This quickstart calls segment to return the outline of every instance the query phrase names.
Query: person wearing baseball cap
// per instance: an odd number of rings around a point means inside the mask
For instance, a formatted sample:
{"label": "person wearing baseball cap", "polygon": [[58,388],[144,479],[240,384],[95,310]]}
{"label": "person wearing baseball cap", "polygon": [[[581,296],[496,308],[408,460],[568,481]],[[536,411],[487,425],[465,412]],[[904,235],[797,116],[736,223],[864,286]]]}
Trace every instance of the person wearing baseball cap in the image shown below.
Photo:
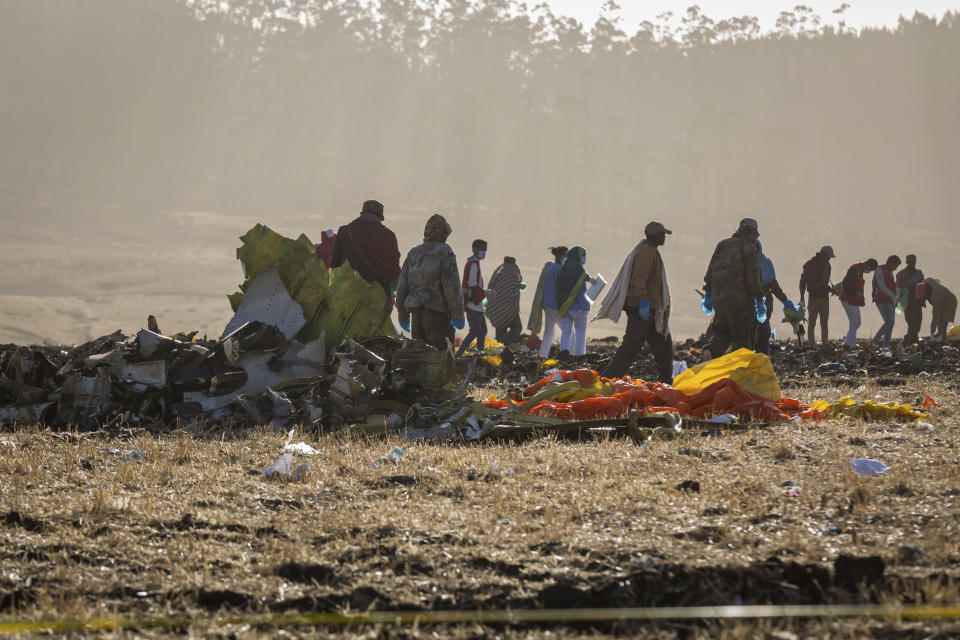
{"label": "person wearing baseball cap", "polygon": [[621,312],[627,313],[627,324],[622,343],[601,375],[610,379],[625,376],[642,351],[647,344],[656,361],[660,382],[671,383],[673,378],[673,345],[669,330],[670,294],[665,268],[659,249],[672,231],[659,222],[653,220],[643,228],[646,238],[637,245],[626,258],[611,287],[601,304],[601,309],[594,319],[605,318],[618,322]]}
{"label": "person wearing baseball cap", "polygon": [[817,254],[803,264],[799,287],[801,307],[804,303],[805,293],[809,290],[810,296],[808,311],[808,343],[810,347],[816,347],[815,331],[818,318],[821,327],[822,345],[828,345],[829,297],[831,289],[831,266],[829,261],[836,257],[831,246],[823,246]]}
{"label": "person wearing baseball cap", "polygon": [[921,330],[924,302],[913,295],[917,284],[921,283],[925,278],[923,271],[917,268],[917,256],[909,253],[905,258],[905,266],[896,273],[895,279],[898,295],[898,306],[902,305],[903,314],[907,325],[907,332],[901,343],[905,346],[919,343],[919,335]]}
{"label": "person wearing baseball cap", "polygon": [[394,233],[383,224],[384,216],[384,205],[376,200],[368,200],[363,203],[360,215],[349,224],[341,226],[334,236],[328,267],[335,269],[346,263],[368,282],[381,284],[390,299],[394,285],[401,273],[400,256],[397,239]]}

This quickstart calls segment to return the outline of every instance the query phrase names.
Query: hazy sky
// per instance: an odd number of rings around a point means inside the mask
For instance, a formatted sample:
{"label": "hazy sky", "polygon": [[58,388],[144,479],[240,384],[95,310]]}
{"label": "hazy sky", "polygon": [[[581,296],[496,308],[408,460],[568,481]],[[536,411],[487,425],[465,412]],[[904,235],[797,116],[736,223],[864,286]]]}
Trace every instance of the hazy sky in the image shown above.
{"label": "hazy sky", "polygon": [[[758,17],[765,28],[772,27],[781,10],[789,9],[798,4],[809,6],[826,22],[836,22],[832,11],[841,5],[843,0],[835,0],[828,2],[805,0],[763,0],[656,0],[650,1],[620,0],[621,12],[626,30],[629,34],[640,21],[650,19],[665,11],[671,11],[675,14],[683,13],[691,5],[698,4],[705,14],[716,20],[736,16],[749,15]],[[850,7],[845,14],[847,25],[853,27],[895,25],[899,15],[912,16],[915,11],[941,16],[946,10],[960,10],[960,0],[848,0]],[[555,13],[572,16],[588,24],[592,24],[604,0],[546,0]]]}

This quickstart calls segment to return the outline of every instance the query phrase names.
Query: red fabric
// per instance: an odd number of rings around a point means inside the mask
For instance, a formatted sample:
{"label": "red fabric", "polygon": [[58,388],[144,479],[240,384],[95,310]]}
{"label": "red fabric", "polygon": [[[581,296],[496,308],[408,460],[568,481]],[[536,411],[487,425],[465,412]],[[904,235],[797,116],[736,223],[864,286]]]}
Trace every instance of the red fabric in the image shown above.
{"label": "red fabric", "polygon": [[[478,260],[472,257],[467,259],[464,268],[462,283],[462,289],[465,303],[481,304],[485,296],[484,284]],[[478,286],[471,287],[468,283],[471,269],[473,265],[476,265],[478,276]]]}
{"label": "red fabric", "polygon": [[862,263],[855,263],[849,268],[839,297],[841,301],[846,301],[849,305],[865,307],[864,280]]}
{"label": "red fabric", "polygon": [[321,233],[321,243],[315,245],[315,250],[316,258],[324,263],[329,269],[333,248],[334,240],[336,236],[336,233],[329,237],[325,231]]}
{"label": "red fabric", "polygon": [[393,282],[399,278],[401,270],[399,262],[400,254],[395,234],[378,220],[374,221],[358,217],[346,227],[350,237],[355,254],[376,277],[381,282]]}
{"label": "red fabric", "polygon": [[[892,292],[896,292],[897,287],[894,276],[891,270],[883,265],[879,265],[877,271],[883,278],[887,286]],[[874,280],[873,285],[873,301],[877,303],[895,303],[896,301],[886,294],[882,292]]]}
{"label": "red fabric", "polygon": [[[599,382],[609,386],[608,395],[597,394],[574,402],[540,402],[526,413],[532,415],[556,417],[567,420],[579,420],[624,417],[633,409],[641,409],[648,413],[664,411],[676,412],[685,417],[704,418],[724,413],[731,413],[742,419],[776,421],[798,416],[804,421],[823,420],[825,415],[791,398],[782,398],[775,402],[743,389],[730,379],[723,379],[688,397],[669,385],[624,377],[613,380],[598,377],[595,371],[585,369],[573,371],[562,371],[555,376],[550,376],[527,388],[523,394],[529,398],[555,378],[565,382],[576,380],[581,388],[595,388]],[[497,400],[485,403],[488,407],[501,409],[509,407],[506,401]]]}

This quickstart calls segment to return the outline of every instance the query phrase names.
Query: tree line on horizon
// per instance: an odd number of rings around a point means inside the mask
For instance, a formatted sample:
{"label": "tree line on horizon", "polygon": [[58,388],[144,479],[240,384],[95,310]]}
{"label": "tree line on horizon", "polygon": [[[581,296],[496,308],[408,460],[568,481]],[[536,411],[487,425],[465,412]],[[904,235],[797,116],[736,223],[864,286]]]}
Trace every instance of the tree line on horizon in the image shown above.
{"label": "tree line on horizon", "polygon": [[75,190],[91,195],[136,194],[152,201],[194,199],[230,207],[267,200],[295,208],[326,200],[347,205],[370,194],[415,205],[465,207],[505,221],[520,213],[541,225],[557,219],[600,225],[642,212],[645,217],[670,212],[695,219],[763,213],[776,216],[786,230],[802,234],[813,225],[844,225],[846,218],[873,214],[889,221],[906,212],[933,223],[952,219],[960,191],[954,169],[960,134],[956,115],[960,101],[960,14],[947,12],[940,20],[918,13],[893,28],[854,30],[844,24],[828,25],[803,4],[785,11],[772,29],[764,31],[750,15],[714,21],[694,5],[681,15],[663,14],[627,32],[614,2],[608,2],[592,26],[511,0],[151,0],[48,0],[0,3],[0,164],[7,187]]}

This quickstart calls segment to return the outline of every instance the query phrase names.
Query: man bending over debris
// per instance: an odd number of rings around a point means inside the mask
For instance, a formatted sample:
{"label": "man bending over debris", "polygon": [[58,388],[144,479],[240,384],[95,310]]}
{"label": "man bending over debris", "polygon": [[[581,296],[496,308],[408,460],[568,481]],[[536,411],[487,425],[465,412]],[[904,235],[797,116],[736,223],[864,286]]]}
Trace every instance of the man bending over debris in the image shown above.
{"label": "man bending over debris", "polygon": [[454,252],[445,242],[452,230],[443,216],[436,213],[428,219],[424,232],[424,242],[410,250],[405,260],[400,274],[397,291],[397,303],[399,324],[403,330],[411,333],[413,337],[439,349],[447,349],[447,341],[454,342],[454,329],[461,329],[465,327],[463,294]]}
{"label": "man bending over debris", "polygon": [[871,258],[862,262],[854,263],[848,270],[841,284],[840,299],[849,321],[849,329],[844,343],[845,347],[852,349],[856,347],[856,340],[857,332],[861,324],[861,315],[860,308],[865,306],[865,285],[864,274],[873,272],[877,269],[878,263],[876,259]]}
{"label": "man bending over debris", "polygon": [[660,382],[672,383],[672,341],[669,331],[670,295],[663,260],[657,247],[664,246],[666,235],[673,233],[660,222],[650,222],[645,228],[646,239],[640,242],[627,257],[611,287],[601,304],[601,309],[594,319],[607,318],[617,323],[622,310],[627,314],[627,325],[621,345],[604,371],[602,375],[609,378],[618,378],[624,376],[643,349],[644,343],[648,344],[657,364]]}
{"label": "man bending over debris", "polygon": [[936,339],[943,340],[947,338],[947,324],[955,321],[957,302],[956,296],[935,278],[927,278],[915,286],[915,297],[921,301],[929,301],[932,307],[931,335]]}
{"label": "man bending over debris", "polygon": [[895,279],[893,273],[901,263],[900,257],[891,254],[883,265],[878,266],[875,272],[873,280],[873,299],[883,320],[883,324],[873,338],[873,343],[882,341],[882,345],[885,349],[890,346],[892,333],[896,318],[895,313],[897,298]]}
{"label": "man bending over debris", "polygon": [[715,309],[716,315],[713,324],[714,334],[708,349],[703,352],[705,360],[724,355],[730,345],[735,350],[742,348],[753,349],[758,321],[766,320],[765,294],[761,284],[761,269],[756,242],[759,237],[757,221],[751,218],[743,218],[733,236],[718,243],[705,275],[704,296],[705,311]]}
{"label": "man bending over debris", "polygon": [[393,286],[400,274],[400,254],[395,234],[383,224],[384,214],[384,205],[375,200],[369,200],[363,203],[361,215],[347,225],[341,226],[335,236],[329,267],[336,268],[347,262],[362,277],[369,282],[378,282],[385,290],[389,299],[392,295]]}

